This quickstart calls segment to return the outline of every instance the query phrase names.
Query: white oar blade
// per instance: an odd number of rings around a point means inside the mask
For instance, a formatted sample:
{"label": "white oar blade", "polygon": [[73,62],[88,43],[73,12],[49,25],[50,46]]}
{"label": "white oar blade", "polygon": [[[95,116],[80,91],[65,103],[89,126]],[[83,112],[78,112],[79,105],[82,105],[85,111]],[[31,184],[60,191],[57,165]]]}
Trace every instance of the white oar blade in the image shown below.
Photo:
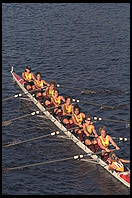
{"label": "white oar blade", "polygon": [[3,121],[2,123],[2,127],[5,126],[7,126],[11,124],[13,122],[9,121]]}

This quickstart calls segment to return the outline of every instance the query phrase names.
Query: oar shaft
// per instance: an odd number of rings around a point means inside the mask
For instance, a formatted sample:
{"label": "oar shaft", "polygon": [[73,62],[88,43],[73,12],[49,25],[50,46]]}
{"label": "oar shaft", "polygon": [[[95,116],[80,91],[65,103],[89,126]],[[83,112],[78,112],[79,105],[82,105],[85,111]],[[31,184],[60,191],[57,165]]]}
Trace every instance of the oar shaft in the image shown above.
{"label": "oar shaft", "polygon": [[111,137],[114,139],[120,141],[130,141],[130,138],[124,137]]}
{"label": "oar shaft", "polygon": [[102,118],[102,120],[107,121],[115,122],[124,123],[128,123],[130,121],[126,120],[116,120],[104,118]]}
{"label": "oar shaft", "polygon": [[[18,145],[20,144],[29,142],[44,138],[50,136],[54,136],[60,134],[60,131],[54,131],[56,132],[52,132],[49,134],[45,135],[33,138],[24,140],[23,141],[13,142],[10,143],[2,146],[5,148]],[[73,129],[77,128],[79,127],[74,127],[69,129],[70,130],[75,130]],[[68,130],[64,131],[67,132],[68,132]]]}
{"label": "oar shaft", "polygon": [[61,105],[56,106],[58,107],[54,106],[50,107],[45,109],[45,111],[51,110],[59,107],[63,105],[64,104],[59,104]]}
{"label": "oar shaft", "polygon": [[114,109],[114,106],[110,106],[96,103],[92,102],[84,101],[82,101],[74,99],[77,103],[87,104],[100,107],[101,109],[106,108],[110,109]]}
{"label": "oar shaft", "polygon": [[[15,170],[20,169],[32,167],[42,165],[51,164],[52,163],[65,161],[69,160],[73,160],[74,159],[75,160],[82,159],[87,156],[88,156],[88,152],[87,154],[83,154],[77,155],[70,157],[59,159],[51,160],[46,162],[45,160],[45,162],[41,162],[32,164],[30,164],[19,166],[8,168],[6,168],[7,171],[11,170]],[[90,152],[89,154],[91,154]]]}
{"label": "oar shaft", "polygon": [[[127,141],[130,141],[130,138],[124,137],[112,137],[112,139],[120,141],[125,141],[123,142]],[[91,137],[94,138],[96,136],[94,135],[91,135],[87,137]]]}
{"label": "oar shaft", "polygon": [[30,116],[32,115],[30,114],[26,115],[23,115],[19,117],[18,117],[8,120],[12,122],[13,121],[23,118]]}
{"label": "oar shaft", "polygon": [[13,121],[27,117],[32,115],[39,114],[39,111],[35,111],[37,112],[28,113],[30,114],[23,115],[19,117],[18,117],[8,120],[2,122],[2,126],[5,126],[9,124]]}
{"label": "oar shaft", "polygon": [[66,86],[58,84],[57,83],[57,87],[67,88],[68,89],[77,90],[81,91],[81,88],[77,88]]}
{"label": "oar shaft", "polygon": [[17,98],[22,96],[22,94],[20,93],[18,94],[16,94],[10,97],[3,99],[2,102],[5,101],[9,100],[13,98]]}
{"label": "oar shaft", "polygon": [[[49,107],[48,109],[48,107],[44,109],[46,110],[45,111],[51,110],[62,106],[64,103],[61,104],[56,107],[56,106]],[[75,104],[73,103],[72,103],[70,104]],[[74,99],[73,100],[74,102]],[[69,116],[70,116],[70,115],[69,114]]]}
{"label": "oar shaft", "polygon": [[26,168],[36,166],[48,164],[58,162],[65,161],[73,159],[73,157],[69,157],[69,158],[60,159],[56,160],[51,160],[51,161],[36,163],[27,165],[19,166],[5,169],[7,170],[10,171],[8,170],[13,170]]}
{"label": "oar shaft", "polygon": [[59,133],[59,131],[55,131],[57,132],[53,132],[49,134],[37,137],[25,140],[17,142],[13,142],[5,145],[2,147],[8,147],[18,145],[20,144],[29,142],[40,139],[50,136],[58,135]]}
{"label": "oar shaft", "polygon": [[[32,90],[28,91],[27,89],[27,92],[20,94],[22,93],[16,94],[14,95],[9,97],[2,100],[2,102],[5,101],[9,100],[13,98],[17,98],[29,93],[36,92],[34,91],[39,91],[38,87],[37,89]],[[43,90],[45,88],[44,86]]]}
{"label": "oar shaft", "polygon": [[68,86],[57,84],[58,89],[59,87],[68,89],[72,90],[76,90],[80,91],[81,94],[102,94],[100,93],[104,94],[113,92],[114,93],[119,93],[117,94],[121,93],[124,93],[124,91],[118,90],[102,89],[103,90],[92,90],[86,89],[82,90],[81,88],[78,88],[70,86],[71,87]]}
{"label": "oar shaft", "polygon": [[93,119],[97,121],[101,121],[101,120],[113,122],[125,123],[129,123],[131,121],[125,120],[117,120],[104,118],[94,116]]}

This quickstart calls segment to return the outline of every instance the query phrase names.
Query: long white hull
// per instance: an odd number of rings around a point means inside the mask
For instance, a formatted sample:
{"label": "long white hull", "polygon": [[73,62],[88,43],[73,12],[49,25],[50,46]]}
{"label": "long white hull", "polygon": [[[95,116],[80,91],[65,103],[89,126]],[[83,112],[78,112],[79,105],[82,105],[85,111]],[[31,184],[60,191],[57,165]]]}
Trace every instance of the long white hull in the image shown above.
{"label": "long white hull", "polygon": [[92,153],[92,155],[90,155],[91,158],[96,161],[105,169],[112,175],[120,181],[125,185],[128,187],[130,187],[130,183],[124,180],[121,176],[121,174],[128,174],[128,172],[120,173],[119,173],[115,171],[108,170],[108,166],[100,157],[96,155],[85,145],[69,131],[55,118],[47,111],[46,110],[40,103],[40,102],[35,99],[24,87],[24,83],[23,79],[14,72],[12,67],[11,73],[13,77],[13,78],[18,85],[22,90],[30,99],[43,113],[45,115],[62,131],[63,131],[65,135],[72,139],[84,152],[88,153]]}

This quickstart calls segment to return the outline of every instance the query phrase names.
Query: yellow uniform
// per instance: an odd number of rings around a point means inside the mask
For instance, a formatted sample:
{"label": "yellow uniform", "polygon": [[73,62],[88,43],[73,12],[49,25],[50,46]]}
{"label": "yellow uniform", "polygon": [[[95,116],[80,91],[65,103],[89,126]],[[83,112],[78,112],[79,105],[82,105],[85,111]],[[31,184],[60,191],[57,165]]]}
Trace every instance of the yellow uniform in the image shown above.
{"label": "yellow uniform", "polygon": [[113,161],[112,164],[117,167],[116,168],[115,170],[119,172],[124,172],[124,166],[120,161],[116,162],[118,161]]}
{"label": "yellow uniform", "polygon": [[72,104],[67,107],[65,103],[64,106],[64,111],[67,115],[72,113]]}
{"label": "yellow uniform", "polygon": [[53,96],[52,95],[54,102],[57,104],[55,105],[60,105],[61,101],[61,96],[58,96],[58,98],[56,98]]}
{"label": "yellow uniform", "polygon": [[109,144],[109,136],[107,134],[105,142],[102,137],[103,136],[99,136],[100,140],[101,140],[102,144],[105,148],[108,148]]}
{"label": "yellow uniform", "polygon": [[91,135],[93,131],[93,125],[88,125],[88,127],[85,123],[85,128],[87,132]]}
{"label": "yellow uniform", "polygon": [[47,95],[50,97],[54,95],[55,90],[50,90],[50,87],[47,92]]}
{"label": "yellow uniform", "polygon": [[25,79],[28,83],[29,82],[33,79],[33,73],[31,71],[30,73],[24,72]]}
{"label": "yellow uniform", "polygon": [[38,88],[42,88],[44,85],[43,80],[39,81],[40,80],[35,80],[35,86]]}
{"label": "yellow uniform", "polygon": [[78,124],[82,124],[83,118],[83,116],[81,112],[78,116],[74,113],[73,115],[75,119]]}

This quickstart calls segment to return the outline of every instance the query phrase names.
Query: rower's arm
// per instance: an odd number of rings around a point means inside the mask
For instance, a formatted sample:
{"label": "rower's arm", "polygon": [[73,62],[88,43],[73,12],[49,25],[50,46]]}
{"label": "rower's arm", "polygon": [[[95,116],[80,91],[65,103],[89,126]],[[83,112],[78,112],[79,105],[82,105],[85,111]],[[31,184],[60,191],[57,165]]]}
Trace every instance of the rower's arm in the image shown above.
{"label": "rower's arm", "polygon": [[87,132],[86,127],[86,125],[84,123],[83,128],[83,130],[86,135],[86,136],[90,136],[91,135]]}
{"label": "rower's arm", "polygon": [[38,87],[37,85],[36,78],[34,81],[35,86]]}
{"label": "rower's arm", "polygon": [[65,101],[65,100],[63,96],[61,96],[61,99],[64,103]]}
{"label": "rower's arm", "polygon": [[72,104],[72,115],[74,112],[74,108]]}
{"label": "rower's arm", "polygon": [[77,123],[75,117],[74,119],[74,115],[72,115],[72,119],[75,125],[79,126],[81,125]]}
{"label": "rower's arm", "polygon": [[45,91],[46,96],[49,88],[49,85],[45,90]]}
{"label": "rower's arm", "polygon": [[34,83],[35,87],[38,88],[36,81],[36,80],[35,78]]}
{"label": "rower's arm", "polygon": [[25,76],[25,72],[23,72],[22,75],[23,79],[26,80]]}
{"label": "rower's arm", "polygon": [[49,86],[49,85],[44,79],[43,81],[44,85]]}
{"label": "rower's arm", "polygon": [[118,159],[122,162],[126,163],[130,163],[130,160],[120,159],[122,158]]}
{"label": "rower's arm", "polygon": [[101,149],[105,150],[106,149],[102,144],[100,138],[98,137],[97,141],[99,146],[100,146]]}
{"label": "rower's arm", "polygon": [[51,101],[55,107],[59,107],[58,106],[55,102],[53,97],[51,97]]}
{"label": "rower's arm", "polygon": [[108,170],[112,170],[110,169],[116,170],[116,167],[113,163],[108,165]]}
{"label": "rower's arm", "polygon": [[115,150],[119,150],[120,149],[114,141],[111,136],[109,136],[109,140],[112,145],[117,149]]}
{"label": "rower's arm", "polygon": [[35,82],[35,80],[36,79],[33,73],[32,74],[32,78]]}
{"label": "rower's arm", "polygon": [[72,119],[74,123],[74,124],[78,125],[78,124],[75,119],[73,115],[72,114]]}
{"label": "rower's arm", "polygon": [[47,86],[43,94],[46,96],[47,96],[47,93],[49,86]]}
{"label": "rower's arm", "polygon": [[97,136],[98,138],[98,136],[95,129],[94,124],[93,126],[93,132],[96,138]]}
{"label": "rower's arm", "polygon": [[87,116],[83,113],[82,112],[83,118],[84,120],[86,117]]}
{"label": "rower's arm", "polygon": [[64,107],[64,103],[62,106],[63,115],[66,115]]}

